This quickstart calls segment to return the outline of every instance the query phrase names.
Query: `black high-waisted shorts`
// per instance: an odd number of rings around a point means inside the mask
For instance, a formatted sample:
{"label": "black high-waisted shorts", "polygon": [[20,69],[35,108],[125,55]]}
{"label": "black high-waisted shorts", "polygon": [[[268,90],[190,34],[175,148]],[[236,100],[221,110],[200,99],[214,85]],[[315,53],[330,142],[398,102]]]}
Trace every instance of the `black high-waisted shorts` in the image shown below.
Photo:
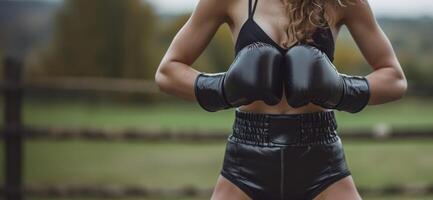
{"label": "black high-waisted shorts", "polygon": [[235,118],[232,134],[228,137],[221,175],[241,189],[253,200],[309,200],[314,198],[329,186],[345,177],[350,175],[341,141],[336,131],[337,127],[335,116],[333,111],[289,115],[285,114],[263,114],[246,112],[236,109]]}

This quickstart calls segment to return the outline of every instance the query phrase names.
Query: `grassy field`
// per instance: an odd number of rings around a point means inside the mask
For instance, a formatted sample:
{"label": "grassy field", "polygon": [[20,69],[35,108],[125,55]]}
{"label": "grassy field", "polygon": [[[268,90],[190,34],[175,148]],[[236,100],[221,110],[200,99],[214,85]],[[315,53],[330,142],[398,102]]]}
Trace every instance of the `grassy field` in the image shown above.
{"label": "grassy field", "polygon": [[[229,110],[213,113],[204,112],[197,104],[188,104],[184,102],[149,105],[103,103],[81,102],[72,102],[58,101],[54,102],[40,101],[26,101],[24,108],[24,119],[26,123],[30,125],[51,126],[67,126],[94,127],[112,129],[134,128],[143,129],[148,129],[201,130],[216,129],[230,131],[231,126],[234,116],[234,110]],[[367,107],[363,112],[356,114],[352,114],[341,112],[337,112],[337,118],[340,129],[366,127],[372,127],[380,123],[385,123],[397,127],[408,127],[412,128],[421,127],[433,127],[433,101],[430,99],[421,100],[408,98],[384,105]]]}
{"label": "grassy field", "polygon": [[[224,143],[196,144],[154,143],[113,143],[70,141],[65,142],[41,141],[30,141],[26,143],[25,160],[25,182],[31,184],[57,184],[66,183],[70,184],[121,185],[139,185],[154,188],[164,187],[173,188],[186,185],[207,188],[212,187],[215,183],[220,169],[224,151]],[[404,141],[400,142],[344,142],[347,159],[357,185],[363,187],[377,187],[389,185],[418,184],[433,183],[433,141]]]}
{"label": "grassy field", "polygon": [[[94,142],[77,140],[65,141],[38,140],[36,141],[27,141],[25,147],[25,183],[34,185],[43,184],[81,184],[104,185],[138,185],[157,188],[174,188],[185,186],[208,188],[213,187],[220,170],[224,151],[225,143],[154,143]],[[24,108],[24,120],[26,125],[43,126],[62,126],[116,129],[134,128],[141,129],[200,130],[216,129],[225,131],[229,134],[234,115],[233,110],[229,110],[215,113],[207,113],[194,104],[163,104],[149,105],[79,102],[66,102],[26,101]],[[389,185],[416,184],[433,183],[433,141],[427,140],[376,142],[344,142],[347,159],[357,186],[362,187],[379,187]],[[433,127],[433,101],[429,100],[403,99],[404,100],[386,105],[369,107],[364,111],[355,115],[341,112],[336,112],[340,129],[361,128],[370,128],[382,122],[397,127],[415,128],[420,127]],[[367,197],[373,200],[416,200],[433,199],[433,197],[387,197],[379,198]],[[32,200],[49,200],[42,198],[28,198]],[[2,164],[4,155],[0,154],[0,161]],[[0,163],[0,171],[5,166]],[[0,172],[0,178],[3,179],[4,174]],[[94,198],[82,200],[99,200]],[[136,200],[134,199],[118,199],[122,200]],[[1,143],[0,148],[4,149]]]}

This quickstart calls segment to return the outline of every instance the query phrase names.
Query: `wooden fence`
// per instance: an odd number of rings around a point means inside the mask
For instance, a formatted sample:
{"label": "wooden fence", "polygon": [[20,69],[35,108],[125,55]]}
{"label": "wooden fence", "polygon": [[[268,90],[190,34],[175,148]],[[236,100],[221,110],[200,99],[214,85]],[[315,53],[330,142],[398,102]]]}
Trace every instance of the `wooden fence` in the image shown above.
{"label": "wooden fence", "polygon": [[[99,196],[103,197],[134,196],[210,196],[211,188],[206,190],[189,187],[172,190],[162,190],[137,187],[109,187],[87,186],[29,186],[23,187],[22,180],[22,148],[24,139],[76,139],[114,141],[149,141],[168,140],[180,142],[226,140],[226,131],[214,131],[206,133],[194,131],[176,132],[166,131],[127,130],[114,132],[102,129],[88,129],[57,127],[33,127],[25,126],[22,122],[22,98],[24,92],[41,90],[106,92],[158,94],[158,88],[151,81],[111,79],[100,78],[96,79],[84,78],[41,79],[21,80],[22,62],[7,57],[4,62],[4,81],[0,83],[0,89],[4,94],[5,121],[1,136],[5,144],[5,180],[4,187],[0,189],[0,193],[7,200],[21,200],[25,195],[57,197],[68,196]],[[412,139],[433,139],[433,130],[416,130],[406,129],[393,130],[386,127],[378,127],[371,130],[347,130],[348,134],[341,134],[346,141],[352,139],[357,140]],[[433,194],[433,185],[427,185],[419,187],[393,186],[382,188],[360,188],[361,193],[372,194]]]}

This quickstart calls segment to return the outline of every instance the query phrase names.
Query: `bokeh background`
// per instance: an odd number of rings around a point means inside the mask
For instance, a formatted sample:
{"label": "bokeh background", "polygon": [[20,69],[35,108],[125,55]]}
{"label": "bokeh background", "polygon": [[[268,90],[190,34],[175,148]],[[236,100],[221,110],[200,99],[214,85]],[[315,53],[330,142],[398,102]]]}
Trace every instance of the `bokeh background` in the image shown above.
{"label": "bokeh background", "polygon": [[[47,0],[23,1],[1,0],[0,5],[0,82],[7,78],[2,66],[4,58],[12,58],[23,62],[22,78],[29,88],[24,94],[22,109],[23,123],[30,135],[40,135],[27,138],[24,143],[23,172],[27,199],[38,200],[59,199],[63,200],[72,199],[94,200],[107,198],[123,200],[142,199],[162,200],[175,199],[208,199],[219,175],[225,148],[225,137],[229,134],[234,117],[233,109],[210,114],[204,111],[196,104],[158,92],[153,81],[155,72],[162,57],[176,33],[188,19],[198,0]],[[416,0],[410,1],[371,1],[376,18],[393,45],[409,81],[409,90],[404,99],[384,105],[368,107],[365,111],[354,115],[337,111],[340,133],[343,138],[347,159],[356,183],[365,199],[386,200],[433,199],[433,82],[433,5],[431,1]],[[229,28],[225,24],[219,30],[203,54],[192,66],[198,70],[208,72],[225,71],[233,59],[234,47]],[[335,64],[341,72],[365,76],[372,71],[360,53],[348,31],[344,28],[338,38]],[[0,186],[4,186],[4,144],[1,142],[0,167]],[[5,105],[2,97],[0,104],[2,112],[0,126],[5,127],[4,111]]]}

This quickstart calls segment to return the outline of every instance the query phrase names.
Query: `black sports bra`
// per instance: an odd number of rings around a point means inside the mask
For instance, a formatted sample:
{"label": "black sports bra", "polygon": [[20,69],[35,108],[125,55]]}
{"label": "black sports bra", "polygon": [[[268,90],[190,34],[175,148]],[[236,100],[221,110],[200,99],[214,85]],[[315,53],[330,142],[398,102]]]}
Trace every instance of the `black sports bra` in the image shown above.
{"label": "black sports bra", "polygon": [[[241,28],[236,43],[235,47],[235,51],[236,55],[243,48],[255,42],[261,42],[269,44],[277,48],[280,52],[284,53],[288,51],[292,47],[300,43],[298,42],[286,49],[277,44],[274,40],[270,38],[264,30],[254,21],[253,17],[256,10],[258,0],[255,1],[254,6],[252,4],[252,0],[249,0],[248,11],[248,18]],[[309,45],[311,45],[323,51],[328,57],[332,62],[334,59],[334,55],[335,45],[331,29],[329,27],[325,28],[318,27],[311,38],[315,41]]]}

